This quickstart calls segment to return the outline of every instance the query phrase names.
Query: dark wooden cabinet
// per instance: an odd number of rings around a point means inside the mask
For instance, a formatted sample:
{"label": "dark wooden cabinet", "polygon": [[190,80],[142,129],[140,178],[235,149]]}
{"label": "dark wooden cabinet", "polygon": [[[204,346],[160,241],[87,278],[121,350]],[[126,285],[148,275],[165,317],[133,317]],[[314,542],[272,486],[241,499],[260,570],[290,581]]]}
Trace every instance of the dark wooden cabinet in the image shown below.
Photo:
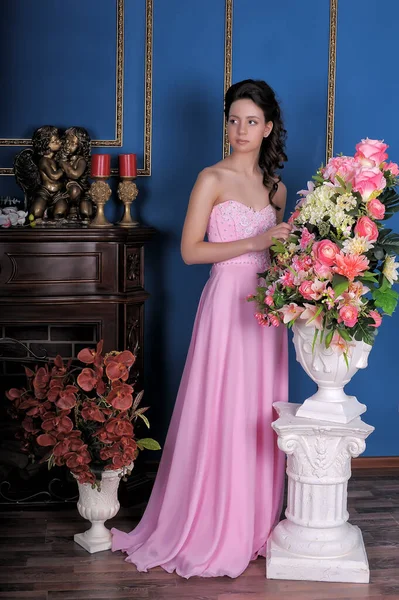
{"label": "dark wooden cabinet", "polygon": [[41,345],[51,357],[59,353],[66,358],[75,356],[82,345],[104,339],[105,351],[128,348],[139,353],[136,365],[137,376],[141,379],[142,374],[143,322],[143,307],[148,294],[144,287],[144,245],[154,234],[154,229],[141,227],[129,229],[111,227],[103,230],[86,228],[42,229],[11,229],[0,231],[0,325],[3,337],[15,337],[38,350]]}
{"label": "dark wooden cabinet", "polygon": [[[104,229],[76,228],[17,228],[0,230],[0,338],[13,338],[22,342],[36,355],[53,357],[59,354],[64,358],[74,358],[82,348],[94,346],[98,340],[104,339],[104,351],[130,349],[138,356],[131,373],[137,390],[141,389],[143,381],[144,303],[149,295],[144,286],[144,246],[156,233],[152,228],[142,227],[124,229],[117,226]],[[0,434],[3,440],[7,438],[7,424],[2,427],[6,400],[3,393],[5,389],[23,384],[18,378],[21,368],[21,363],[2,360],[0,351],[0,384],[1,410]],[[2,494],[0,471],[0,504]],[[20,474],[26,481],[30,478],[25,474]]]}

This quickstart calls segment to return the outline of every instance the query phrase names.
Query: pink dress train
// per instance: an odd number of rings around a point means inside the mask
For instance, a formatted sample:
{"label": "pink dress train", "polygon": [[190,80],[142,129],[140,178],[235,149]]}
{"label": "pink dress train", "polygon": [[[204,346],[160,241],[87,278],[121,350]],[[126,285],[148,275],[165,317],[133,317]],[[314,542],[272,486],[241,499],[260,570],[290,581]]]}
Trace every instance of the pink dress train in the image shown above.
{"label": "pink dress train", "polygon": [[[265,553],[265,545],[270,532],[278,519],[282,505],[284,473],[284,455],[277,447],[275,435],[271,427],[273,402],[287,400],[287,337],[284,328],[268,328],[259,326],[254,316],[255,304],[246,302],[246,296],[256,289],[257,282],[256,273],[266,270],[269,260],[268,253],[253,253],[214,264],[200,300],[187,359],[153,491],[142,520],[132,532],[126,533],[113,529],[112,551],[121,550],[129,555],[125,558],[143,572],[157,565],[186,578],[196,575],[204,577],[223,576],[237,577],[247,568],[249,561]],[[208,239],[212,242],[232,241],[256,235],[275,225],[275,210],[269,205],[258,212],[237,201],[228,201],[213,207],[208,226]]]}

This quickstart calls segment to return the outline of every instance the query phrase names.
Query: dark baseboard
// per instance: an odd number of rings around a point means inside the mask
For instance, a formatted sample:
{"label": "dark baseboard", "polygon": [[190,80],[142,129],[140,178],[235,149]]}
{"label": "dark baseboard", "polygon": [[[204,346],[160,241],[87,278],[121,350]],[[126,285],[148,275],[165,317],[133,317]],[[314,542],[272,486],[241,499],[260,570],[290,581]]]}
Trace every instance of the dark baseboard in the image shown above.
{"label": "dark baseboard", "polygon": [[399,456],[383,456],[379,457],[360,457],[352,459],[352,469],[373,469],[386,470],[399,469]]}
{"label": "dark baseboard", "polygon": [[[378,457],[360,457],[352,459],[352,469],[373,469],[377,468],[382,469],[399,469],[399,456],[380,456]],[[159,461],[155,460],[145,461],[145,469],[147,473],[152,475],[156,474],[159,465]]]}

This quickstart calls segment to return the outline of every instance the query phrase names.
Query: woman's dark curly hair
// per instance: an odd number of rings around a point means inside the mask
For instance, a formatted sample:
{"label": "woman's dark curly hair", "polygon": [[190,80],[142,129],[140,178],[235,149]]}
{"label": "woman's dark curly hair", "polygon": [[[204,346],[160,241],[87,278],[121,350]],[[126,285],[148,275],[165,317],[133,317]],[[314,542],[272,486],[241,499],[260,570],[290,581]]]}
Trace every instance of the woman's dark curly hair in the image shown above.
{"label": "woman's dark curly hair", "polygon": [[273,204],[272,199],[277,190],[278,184],[281,178],[278,175],[278,181],[275,181],[276,175],[276,170],[284,167],[284,161],[288,161],[285,151],[285,147],[286,131],[283,124],[280,107],[276,99],[275,93],[271,87],[265,82],[261,80],[256,80],[248,79],[232,85],[227,91],[225,98],[225,114],[226,120],[228,120],[231,106],[235,101],[242,99],[250,99],[263,111],[266,122],[273,121],[273,127],[269,136],[264,138],[262,142],[259,154],[259,166],[263,173],[263,183],[270,193],[270,201],[275,208],[280,208]]}
{"label": "woman's dark curly hair", "polygon": [[53,135],[60,137],[60,132],[57,127],[53,126],[49,126],[45,125],[35,130],[32,136],[32,144],[34,153],[38,156],[44,156],[49,150],[48,146],[50,142]]}

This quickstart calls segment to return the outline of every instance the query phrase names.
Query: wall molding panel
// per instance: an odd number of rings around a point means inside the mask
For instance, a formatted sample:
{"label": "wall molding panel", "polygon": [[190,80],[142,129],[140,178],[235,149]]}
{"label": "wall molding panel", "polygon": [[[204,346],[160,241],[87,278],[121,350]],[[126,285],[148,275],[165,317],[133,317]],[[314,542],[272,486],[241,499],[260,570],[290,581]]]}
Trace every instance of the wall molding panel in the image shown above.
{"label": "wall molding panel", "polygon": [[328,80],[327,113],[326,136],[326,163],[333,156],[334,146],[334,126],[335,104],[336,63],[337,28],[338,4],[338,0],[330,0],[330,15],[329,38]]}
{"label": "wall molding panel", "polygon": [[[125,49],[125,0],[115,0],[117,15],[116,40],[116,73],[115,90],[116,94],[115,103],[115,139],[92,139],[92,148],[100,148],[123,147],[123,117],[124,95],[124,71]],[[143,168],[138,169],[138,176],[151,176],[152,136],[152,91],[153,37],[153,0],[145,0],[145,27],[146,31],[145,38],[145,67],[144,90],[144,129],[143,152],[144,161]],[[31,145],[31,139],[25,138],[0,138],[0,147],[22,147]],[[0,168],[0,175],[14,175],[13,168]],[[118,171],[114,168],[111,174],[116,175]]]}

